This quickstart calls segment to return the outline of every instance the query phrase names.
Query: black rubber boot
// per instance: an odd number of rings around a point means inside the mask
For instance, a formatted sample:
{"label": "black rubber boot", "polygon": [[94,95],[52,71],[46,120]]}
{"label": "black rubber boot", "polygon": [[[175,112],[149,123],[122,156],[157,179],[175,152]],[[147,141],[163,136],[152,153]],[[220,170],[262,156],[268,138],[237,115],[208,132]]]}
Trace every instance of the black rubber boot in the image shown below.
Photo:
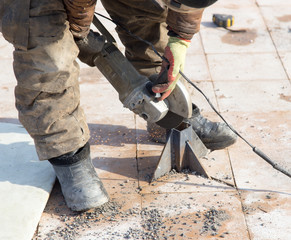
{"label": "black rubber boot", "polygon": [[110,200],[107,193],[93,166],[90,155],[90,147],[88,142],[84,147],[78,150],[75,154],[70,153],[54,158],[48,160],[53,166],[57,177],[60,183],[61,187],[67,206],[74,211],[84,211],[93,208],[98,207]]}
{"label": "black rubber boot", "polygon": [[185,120],[186,123],[191,124],[192,127],[195,132],[199,137],[205,146],[212,151],[225,148],[235,143],[237,138],[236,134],[224,123],[212,122],[202,116],[199,109],[196,105],[192,104],[193,105],[192,116],[191,118]]}

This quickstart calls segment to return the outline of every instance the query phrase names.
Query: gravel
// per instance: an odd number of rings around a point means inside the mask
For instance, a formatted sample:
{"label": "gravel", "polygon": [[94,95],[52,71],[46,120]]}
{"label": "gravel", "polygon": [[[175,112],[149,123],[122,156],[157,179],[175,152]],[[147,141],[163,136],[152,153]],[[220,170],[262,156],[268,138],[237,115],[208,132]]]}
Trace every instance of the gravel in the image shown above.
{"label": "gravel", "polygon": [[200,232],[201,235],[206,234],[210,234],[211,236],[215,236],[218,234],[219,230],[222,225],[222,222],[229,219],[229,215],[223,210],[217,210],[213,207],[205,213],[204,214],[203,226]]}

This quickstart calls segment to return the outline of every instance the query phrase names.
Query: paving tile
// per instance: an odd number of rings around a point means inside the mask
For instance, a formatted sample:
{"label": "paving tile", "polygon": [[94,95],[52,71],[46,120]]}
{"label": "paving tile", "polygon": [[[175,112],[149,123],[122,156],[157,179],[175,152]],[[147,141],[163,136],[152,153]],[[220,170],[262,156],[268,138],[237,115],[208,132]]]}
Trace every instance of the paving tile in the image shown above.
{"label": "paving tile", "polygon": [[124,180],[122,181],[128,182],[131,180],[137,180],[138,178],[137,168],[136,151],[123,151],[121,152],[117,151],[99,152],[95,150],[94,146],[90,148],[92,153],[91,155],[93,163],[95,167],[100,178],[105,179]]}
{"label": "paving tile", "polygon": [[[223,149],[225,150],[217,150],[210,153],[208,155],[201,159],[201,160],[207,171],[212,178],[216,179],[231,185],[234,185],[234,180],[233,176],[227,149]],[[228,148],[232,148],[232,145],[231,147]]]}
{"label": "paving tile", "polygon": [[[2,65],[0,73],[1,84],[0,91],[0,122],[2,118],[6,119],[10,118],[11,119],[17,119],[18,115],[18,114],[15,107],[15,102],[14,89],[16,85],[16,81],[13,70],[13,62],[12,58],[6,58],[5,55],[5,51],[7,51],[1,48],[6,48],[7,44],[8,43],[2,42],[3,38],[0,37],[0,51],[1,55],[0,60],[1,65]],[[9,51],[7,50],[8,53],[12,50],[10,48]]]}
{"label": "paving tile", "polygon": [[[2,82],[4,86],[0,86],[3,88],[5,85],[10,86],[15,86],[16,84],[16,79],[14,74],[13,65],[13,59],[11,58],[2,58],[2,55],[0,59],[2,67],[0,73],[1,84]],[[0,50],[1,54],[2,54],[1,47],[0,46]]]}
{"label": "paving tile", "polygon": [[120,121],[113,116],[108,117],[106,116],[101,117],[99,116],[94,117],[89,115],[88,118],[94,118],[94,121],[88,121],[88,124],[90,132],[90,138],[89,143],[90,141],[91,146],[95,146],[98,152],[105,152],[112,151],[113,148],[117,152],[136,151],[136,133],[134,120],[132,117],[125,114],[120,114],[122,115],[117,116],[122,120]]}
{"label": "paving tile", "polygon": [[249,239],[246,225],[243,214],[241,210],[241,204],[239,198],[235,192],[225,192],[209,193],[206,192],[200,193],[158,194],[147,194],[142,197],[142,205],[143,209],[147,209],[157,216],[148,225],[152,224],[156,227],[154,233],[162,239],[220,239],[224,238],[229,239]]}
{"label": "paving tile", "polygon": [[[229,121],[237,131],[253,145],[260,149],[276,163],[291,173],[290,165],[291,133],[290,128],[291,118],[290,111],[284,112],[274,112],[265,113],[261,112],[253,113],[234,113],[228,117]],[[253,189],[279,191],[290,191],[291,187],[289,178],[276,170],[270,165],[254,153],[250,147],[246,143],[239,139],[238,142],[228,149],[236,183],[239,189]]]}
{"label": "paving tile", "polygon": [[242,191],[241,194],[244,212],[249,232],[250,232],[251,239],[262,240],[273,240],[275,239],[286,240],[290,239],[291,233],[290,225],[291,219],[291,194],[268,192]]}
{"label": "paving tile", "polygon": [[[90,143],[92,146],[96,146],[96,151],[101,152],[111,152],[113,148],[115,152],[120,152],[131,151],[136,152],[136,140],[135,123],[133,117],[126,114],[122,114],[118,116],[96,116],[95,119],[94,116],[88,114],[89,122],[88,126],[89,126],[91,136]],[[94,121],[90,121],[90,118],[94,118]]]}
{"label": "paving tile", "polygon": [[2,121],[1,119],[18,119],[18,113],[15,107],[15,101],[14,90],[14,86],[11,84],[1,83],[0,92],[0,99],[1,105],[0,103],[0,121]]}
{"label": "paving tile", "polygon": [[[260,6],[274,6],[274,7],[278,6],[278,0],[256,0],[257,4]],[[291,4],[289,0],[280,0],[280,5],[286,5],[286,8],[289,4],[290,6]]]}
{"label": "paving tile", "polygon": [[271,80],[279,80],[286,79],[287,77],[283,67],[277,55],[277,54],[268,53],[256,54],[243,53],[239,54],[211,54],[207,55],[210,70],[213,81],[246,80],[262,80],[266,81]]}
{"label": "paving tile", "polygon": [[[277,111],[262,113],[264,112],[251,112],[247,113],[239,112],[238,113],[234,112],[228,115],[228,120],[239,133],[255,145],[263,150],[269,151],[274,150],[277,152],[282,149],[288,150],[291,149],[291,115],[290,111],[283,112]],[[230,148],[230,151],[241,147],[241,145],[237,143]],[[246,146],[248,145],[242,144]]]}
{"label": "paving tile", "polygon": [[280,55],[281,60],[282,60],[284,67],[285,68],[289,78],[289,82],[291,78],[291,52],[282,52],[284,53],[279,53]]}
{"label": "paving tile", "polygon": [[191,40],[191,43],[187,51],[187,58],[193,54],[193,55],[197,55],[204,54],[204,50],[202,45],[201,38],[199,34],[195,34]]}
{"label": "paving tile", "polygon": [[[13,57],[13,53],[12,55],[14,49],[12,44],[9,44],[4,38],[1,32],[0,33],[0,48],[1,56],[0,54],[1,63],[3,59],[10,59],[10,61]],[[9,66],[10,65],[7,65],[7,69]],[[4,68],[0,69],[3,70],[3,69]]]}
{"label": "paving tile", "polygon": [[[208,112],[212,110],[206,99],[204,97],[199,91],[187,82],[184,83],[191,97],[192,103],[194,103],[198,108],[199,106],[200,111],[206,111]],[[192,81],[207,97],[214,106],[216,108],[218,108],[216,97],[213,84],[214,83],[206,81],[200,82]]]}
{"label": "paving tile", "polygon": [[[246,147],[242,142],[243,141],[239,141],[234,147],[230,149],[230,157],[233,169],[236,184],[239,189],[250,190],[270,191],[279,192],[290,193],[291,191],[290,178],[282,173],[273,168],[273,167],[264,160],[254,153],[251,148]],[[290,165],[290,158],[291,150],[284,148],[271,149],[266,145],[261,145],[257,144],[253,139],[252,143],[270,157],[272,161],[282,167],[290,173],[291,172]]]}
{"label": "paving tile", "polygon": [[155,142],[152,140],[151,139],[148,132],[147,131],[147,125],[146,121],[141,118],[137,116],[136,119],[137,138],[137,151],[149,150],[152,151],[159,151],[161,152],[163,148],[163,144],[156,142]]}
{"label": "paving tile", "polygon": [[88,211],[83,213],[76,213],[69,210],[66,206],[62,196],[59,184],[57,184],[53,191],[38,227],[38,233],[34,236],[33,240],[44,239],[121,239],[125,239],[125,237],[132,227],[141,228],[140,223],[140,212],[141,196],[136,194],[119,194],[112,197],[112,202],[105,207]]}
{"label": "paving tile", "polygon": [[276,6],[265,7],[261,7],[262,13],[274,42],[276,47],[278,51],[290,51],[291,47],[290,34],[291,36],[291,15],[290,13],[291,3],[288,7],[280,5]]}
{"label": "paving tile", "polygon": [[210,81],[211,79],[211,77],[208,69],[206,60],[205,55],[201,54],[196,54],[196,52],[189,49],[187,52],[186,59],[187,59],[185,63],[184,71],[183,71],[186,76],[192,81]]}
{"label": "paving tile", "polygon": [[[83,63],[78,60],[78,62],[80,66],[80,70],[79,81],[80,85],[86,85],[86,86],[90,85],[91,86],[101,83],[109,84],[110,85],[109,81],[106,79],[98,69],[97,67],[90,67],[87,65]],[[83,86],[81,87],[84,88]]]}
{"label": "paving tile", "polygon": [[254,81],[230,81],[229,82],[219,81],[214,82],[217,97],[219,106],[222,112],[227,111],[256,112],[283,111],[291,111],[291,105],[290,103],[291,99],[291,86],[289,80],[282,80]]}
{"label": "paving tile", "polygon": [[32,238],[43,211],[48,200],[51,189],[55,180],[55,175],[53,170],[49,163],[45,161],[40,162],[37,156],[32,138],[28,134],[21,125],[4,123],[0,123],[0,207],[1,214],[0,219],[1,228],[0,239],[6,239],[17,240],[19,239],[28,240]]}
{"label": "paving tile", "polygon": [[[258,8],[255,3],[229,2],[224,1],[219,4],[213,6],[206,9],[203,15],[200,34],[202,36],[202,40],[205,51],[206,54],[215,53],[256,53],[275,52],[275,48],[268,32],[266,26]],[[245,29],[247,32],[232,32],[222,28],[217,27],[212,21],[212,16],[216,13],[233,15],[234,19],[233,29]]]}
{"label": "paving tile", "polygon": [[118,94],[112,86],[108,84],[80,84],[81,98],[81,104],[85,110],[93,114],[99,114],[99,116],[101,112],[103,117],[105,114],[112,115],[116,115],[120,114],[125,114],[134,115],[129,109],[123,107],[122,103],[119,101]]}

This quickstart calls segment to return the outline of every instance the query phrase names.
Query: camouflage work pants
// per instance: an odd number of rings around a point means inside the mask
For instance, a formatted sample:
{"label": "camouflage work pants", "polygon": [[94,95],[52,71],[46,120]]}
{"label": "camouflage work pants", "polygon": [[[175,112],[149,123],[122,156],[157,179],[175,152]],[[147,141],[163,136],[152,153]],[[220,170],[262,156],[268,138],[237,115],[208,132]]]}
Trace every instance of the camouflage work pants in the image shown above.
{"label": "camouflage work pants", "polygon": [[34,140],[38,155],[41,160],[59,156],[68,152],[73,151],[85,145],[89,138],[89,130],[82,110],[80,107],[80,95],[78,79],[79,73],[79,67],[76,61],[78,53],[78,49],[69,30],[66,13],[63,4],[62,0],[30,0],[29,23],[29,34],[27,50],[14,49],[14,70],[17,81],[17,85],[15,89],[16,105],[19,112],[19,119]]}
{"label": "camouflage work pants", "polygon": [[[17,81],[17,85],[15,89],[16,106],[19,113],[20,121],[34,140],[39,159],[43,160],[56,157],[84,146],[89,139],[89,131],[84,114],[80,106],[80,95],[78,79],[79,73],[79,67],[76,61],[78,50],[68,26],[67,17],[62,0],[30,0],[28,32],[27,46],[19,48],[15,43],[14,60],[14,70]],[[104,6],[111,16],[135,34],[153,43],[161,55],[167,43],[167,36],[165,20],[166,16],[166,10],[154,1],[138,0],[127,1],[123,0],[103,0]],[[126,56],[141,73],[148,76],[159,71],[161,61],[147,44],[141,42],[128,35],[124,30],[116,28],[121,40],[126,48]],[[20,32],[13,35],[14,39],[19,39]],[[20,9],[14,9],[17,13]],[[12,32],[14,28],[10,28]]]}
{"label": "camouflage work pants", "polygon": [[[104,7],[111,17],[113,19],[118,22],[126,28],[132,33],[145,40],[152,43],[158,52],[162,55],[167,44],[168,40],[166,24],[167,9],[161,4],[159,0],[101,0]],[[115,27],[120,39],[125,47],[125,54],[127,58],[140,73],[149,77],[151,74],[159,73],[161,64],[162,62],[159,56],[157,56],[149,45],[129,35],[126,31],[119,27]]]}

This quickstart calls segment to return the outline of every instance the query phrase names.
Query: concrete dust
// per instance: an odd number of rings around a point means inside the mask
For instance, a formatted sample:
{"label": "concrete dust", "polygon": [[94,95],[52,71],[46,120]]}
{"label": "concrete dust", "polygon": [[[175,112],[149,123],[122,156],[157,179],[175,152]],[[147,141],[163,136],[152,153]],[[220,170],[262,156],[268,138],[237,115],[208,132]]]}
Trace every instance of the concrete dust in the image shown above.
{"label": "concrete dust", "polygon": [[254,29],[246,29],[246,32],[227,32],[221,39],[223,43],[232,44],[230,45],[245,46],[251,44],[254,42],[257,36],[257,31]]}

